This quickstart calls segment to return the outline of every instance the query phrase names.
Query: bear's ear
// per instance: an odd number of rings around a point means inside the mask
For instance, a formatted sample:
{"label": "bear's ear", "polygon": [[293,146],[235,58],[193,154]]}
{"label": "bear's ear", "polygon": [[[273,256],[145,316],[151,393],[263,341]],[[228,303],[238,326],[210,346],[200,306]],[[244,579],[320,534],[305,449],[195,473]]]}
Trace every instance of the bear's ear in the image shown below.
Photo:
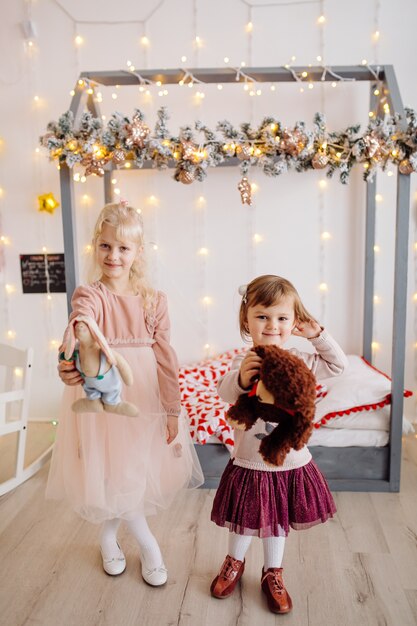
{"label": "bear's ear", "polygon": [[263,359],[265,356],[267,350],[267,346],[256,346],[254,350],[258,356],[259,356]]}

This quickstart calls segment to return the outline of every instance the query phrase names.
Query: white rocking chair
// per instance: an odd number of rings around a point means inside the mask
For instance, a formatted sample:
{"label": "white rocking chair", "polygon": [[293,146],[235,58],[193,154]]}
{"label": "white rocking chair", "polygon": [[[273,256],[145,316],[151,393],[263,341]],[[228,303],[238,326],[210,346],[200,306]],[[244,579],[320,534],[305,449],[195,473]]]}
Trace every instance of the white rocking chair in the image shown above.
{"label": "white rocking chair", "polygon": [[[35,460],[25,467],[25,454],[27,434],[29,401],[33,356],[33,349],[29,348],[25,350],[19,349],[8,345],[0,344],[0,442],[5,443],[6,437],[16,432],[16,450],[14,466],[14,472],[7,471],[7,477],[0,478],[0,496],[10,491],[35,474],[51,456],[52,444],[45,450]],[[10,445],[6,445],[5,449],[10,453]],[[4,451],[1,456],[5,458]]]}

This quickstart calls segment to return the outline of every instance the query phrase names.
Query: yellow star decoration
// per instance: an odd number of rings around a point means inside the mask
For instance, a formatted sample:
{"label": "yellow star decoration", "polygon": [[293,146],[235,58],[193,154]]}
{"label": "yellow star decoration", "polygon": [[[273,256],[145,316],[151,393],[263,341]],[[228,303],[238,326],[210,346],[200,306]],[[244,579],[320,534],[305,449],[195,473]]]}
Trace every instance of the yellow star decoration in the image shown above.
{"label": "yellow star decoration", "polygon": [[53,214],[56,208],[60,205],[58,201],[54,197],[53,193],[46,193],[48,194],[38,195],[38,211],[45,211]]}

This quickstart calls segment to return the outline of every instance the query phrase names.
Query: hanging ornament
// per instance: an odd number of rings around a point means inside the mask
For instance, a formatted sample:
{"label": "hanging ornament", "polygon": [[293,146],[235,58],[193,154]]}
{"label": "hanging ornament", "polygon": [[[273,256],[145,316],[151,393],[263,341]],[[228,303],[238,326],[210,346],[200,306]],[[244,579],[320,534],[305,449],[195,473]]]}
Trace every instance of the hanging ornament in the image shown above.
{"label": "hanging ornament", "polygon": [[380,148],[380,143],[378,139],[374,136],[372,135],[366,135],[363,139],[365,146],[365,157],[370,158],[374,157],[379,150]]}
{"label": "hanging ornament", "polygon": [[312,160],[312,165],[314,169],[323,169],[328,163],[329,159],[327,155],[321,152],[317,152],[313,157]]}
{"label": "hanging ornament", "polygon": [[409,160],[408,159],[404,159],[400,162],[399,166],[399,170],[401,174],[408,175],[414,172],[414,170]]}
{"label": "hanging ornament", "polygon": [[182,159],[185,160],[195,162],[196,157],[197,147],[190,141],[181,141],[181,145]]}
{"label": "hanging ornament", "polygon": [[127,136],[125,140],[125,143],[128,148],[138,147],[136,148],[143,148],[146,140],[150,132],[150,128],[144,123],[139,115],[135,114],[132,119],[131,123],[125,125],[125,128]]}
{"label": "hanging ornament", "polygon": [[285,152],[289,153],[292,156],[297,156],[304,148],[306,144],[306,139],[303,133],[297,129],[291,130],[286,129],[283,131],[281,145]]}
{"label": "hanging ornament", "polygon": [[178,178],[179,181],[184,184],[191,184],[194,180],[194,176],[193,172],[185,170],[181,170],[179,173]]}
{"label": "hanging ornament", "polygon": [[38,196],[38,211],[40,212],[44,211],[53,214],[56,208],[60,206],[59,202],[55,198],[52,192]]}
{"label": "hanging ornament", "polygon": [[81,161],[82,165],[86,166],[85,173],[86,176],[93,174],[100,176],[104,176],[104,168],[106,161],[98,159],[92,154],[88,154]]}
{"label": "hanging ornament", "polygon": [[250,205],[252,204],[251,191],[251,186],[249,182],[247,177],[244,176],[238,184],[238,190],[240,191],[242,204],[246,204]]}
{"label": "hanging ornament", "polygon": [[114,164],[122,164],[125,162],[126,158],[124,151],[120,149],[115,149],[112,153],[111,157]]}
{"label": "hanging ornament", "polygon": [[250,159],[250,158],[253,154],[253,149],[251,145],[249,144],[244,144],[242,145],[238,145],[236,149],[236,153],[237,157],[241,160],[245,160]]}

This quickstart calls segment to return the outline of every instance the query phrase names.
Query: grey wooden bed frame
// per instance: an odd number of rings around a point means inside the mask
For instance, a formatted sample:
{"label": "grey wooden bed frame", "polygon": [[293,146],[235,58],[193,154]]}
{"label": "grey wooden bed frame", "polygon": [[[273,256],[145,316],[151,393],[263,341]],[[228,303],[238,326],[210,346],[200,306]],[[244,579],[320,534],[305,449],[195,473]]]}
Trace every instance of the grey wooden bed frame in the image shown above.
{"label": "grey wooden bed frame", "polygon": [[[397,186],[393,318],[391,416],[389,445],[382,447],[311,447],[311,453],[328,480],[330,487],[336,491],[383,491],[399,492],[400,486],[406,318],[408,244],[409,216],[410,177],[397,172]],[[316,67],[287,69],[283,67],[245,68],[245,74],[250,76],[257,82],[294,82],[294,73],[298,74],[307,69],[311,81],[334,81],[336,77],[370,82],[370,108],[377,111],[377,115],[384,116],[382,103],[374,93],[376,83],[382,86],[382,92],[389,103],[391,112],[400,114],[402,125],[406,125],[404,110],[393,66],[385,65],[380,67],[360,66],[334,66],[330,68]],[[372,364],[375,220],[375,205],[376,179],[367,183],[366,202],[364,290],[363,356]],[[71,170],[64,163],[60,169],[60,179],[68,310],[72,293],[78,282],[74,188]],[[184,77],[185,71],[181,69],[158,70],[82,72],[79,78],[89,83],[110,86],[134,85],[146,81],[176,84]],[[215,488],[229,457],[227,449],[221,444],[195,445],[203,468],[206,480],[204,487]],[[231,68],[188,69],[196,79],[205,83],[237,83],[237,72]],[[76,121],[85,108],[100,118],[98,104],[78,82],[70,106]],[[104,194],[106,203],[112,201],[112,171],[116,166],[108,163],[104,176]],[[238,164],[238,159],[224,162],[225,166]],[[239,81],[244,82],[244,77],[240,76]],[[144,167],[152,167],[147,162]]]}

